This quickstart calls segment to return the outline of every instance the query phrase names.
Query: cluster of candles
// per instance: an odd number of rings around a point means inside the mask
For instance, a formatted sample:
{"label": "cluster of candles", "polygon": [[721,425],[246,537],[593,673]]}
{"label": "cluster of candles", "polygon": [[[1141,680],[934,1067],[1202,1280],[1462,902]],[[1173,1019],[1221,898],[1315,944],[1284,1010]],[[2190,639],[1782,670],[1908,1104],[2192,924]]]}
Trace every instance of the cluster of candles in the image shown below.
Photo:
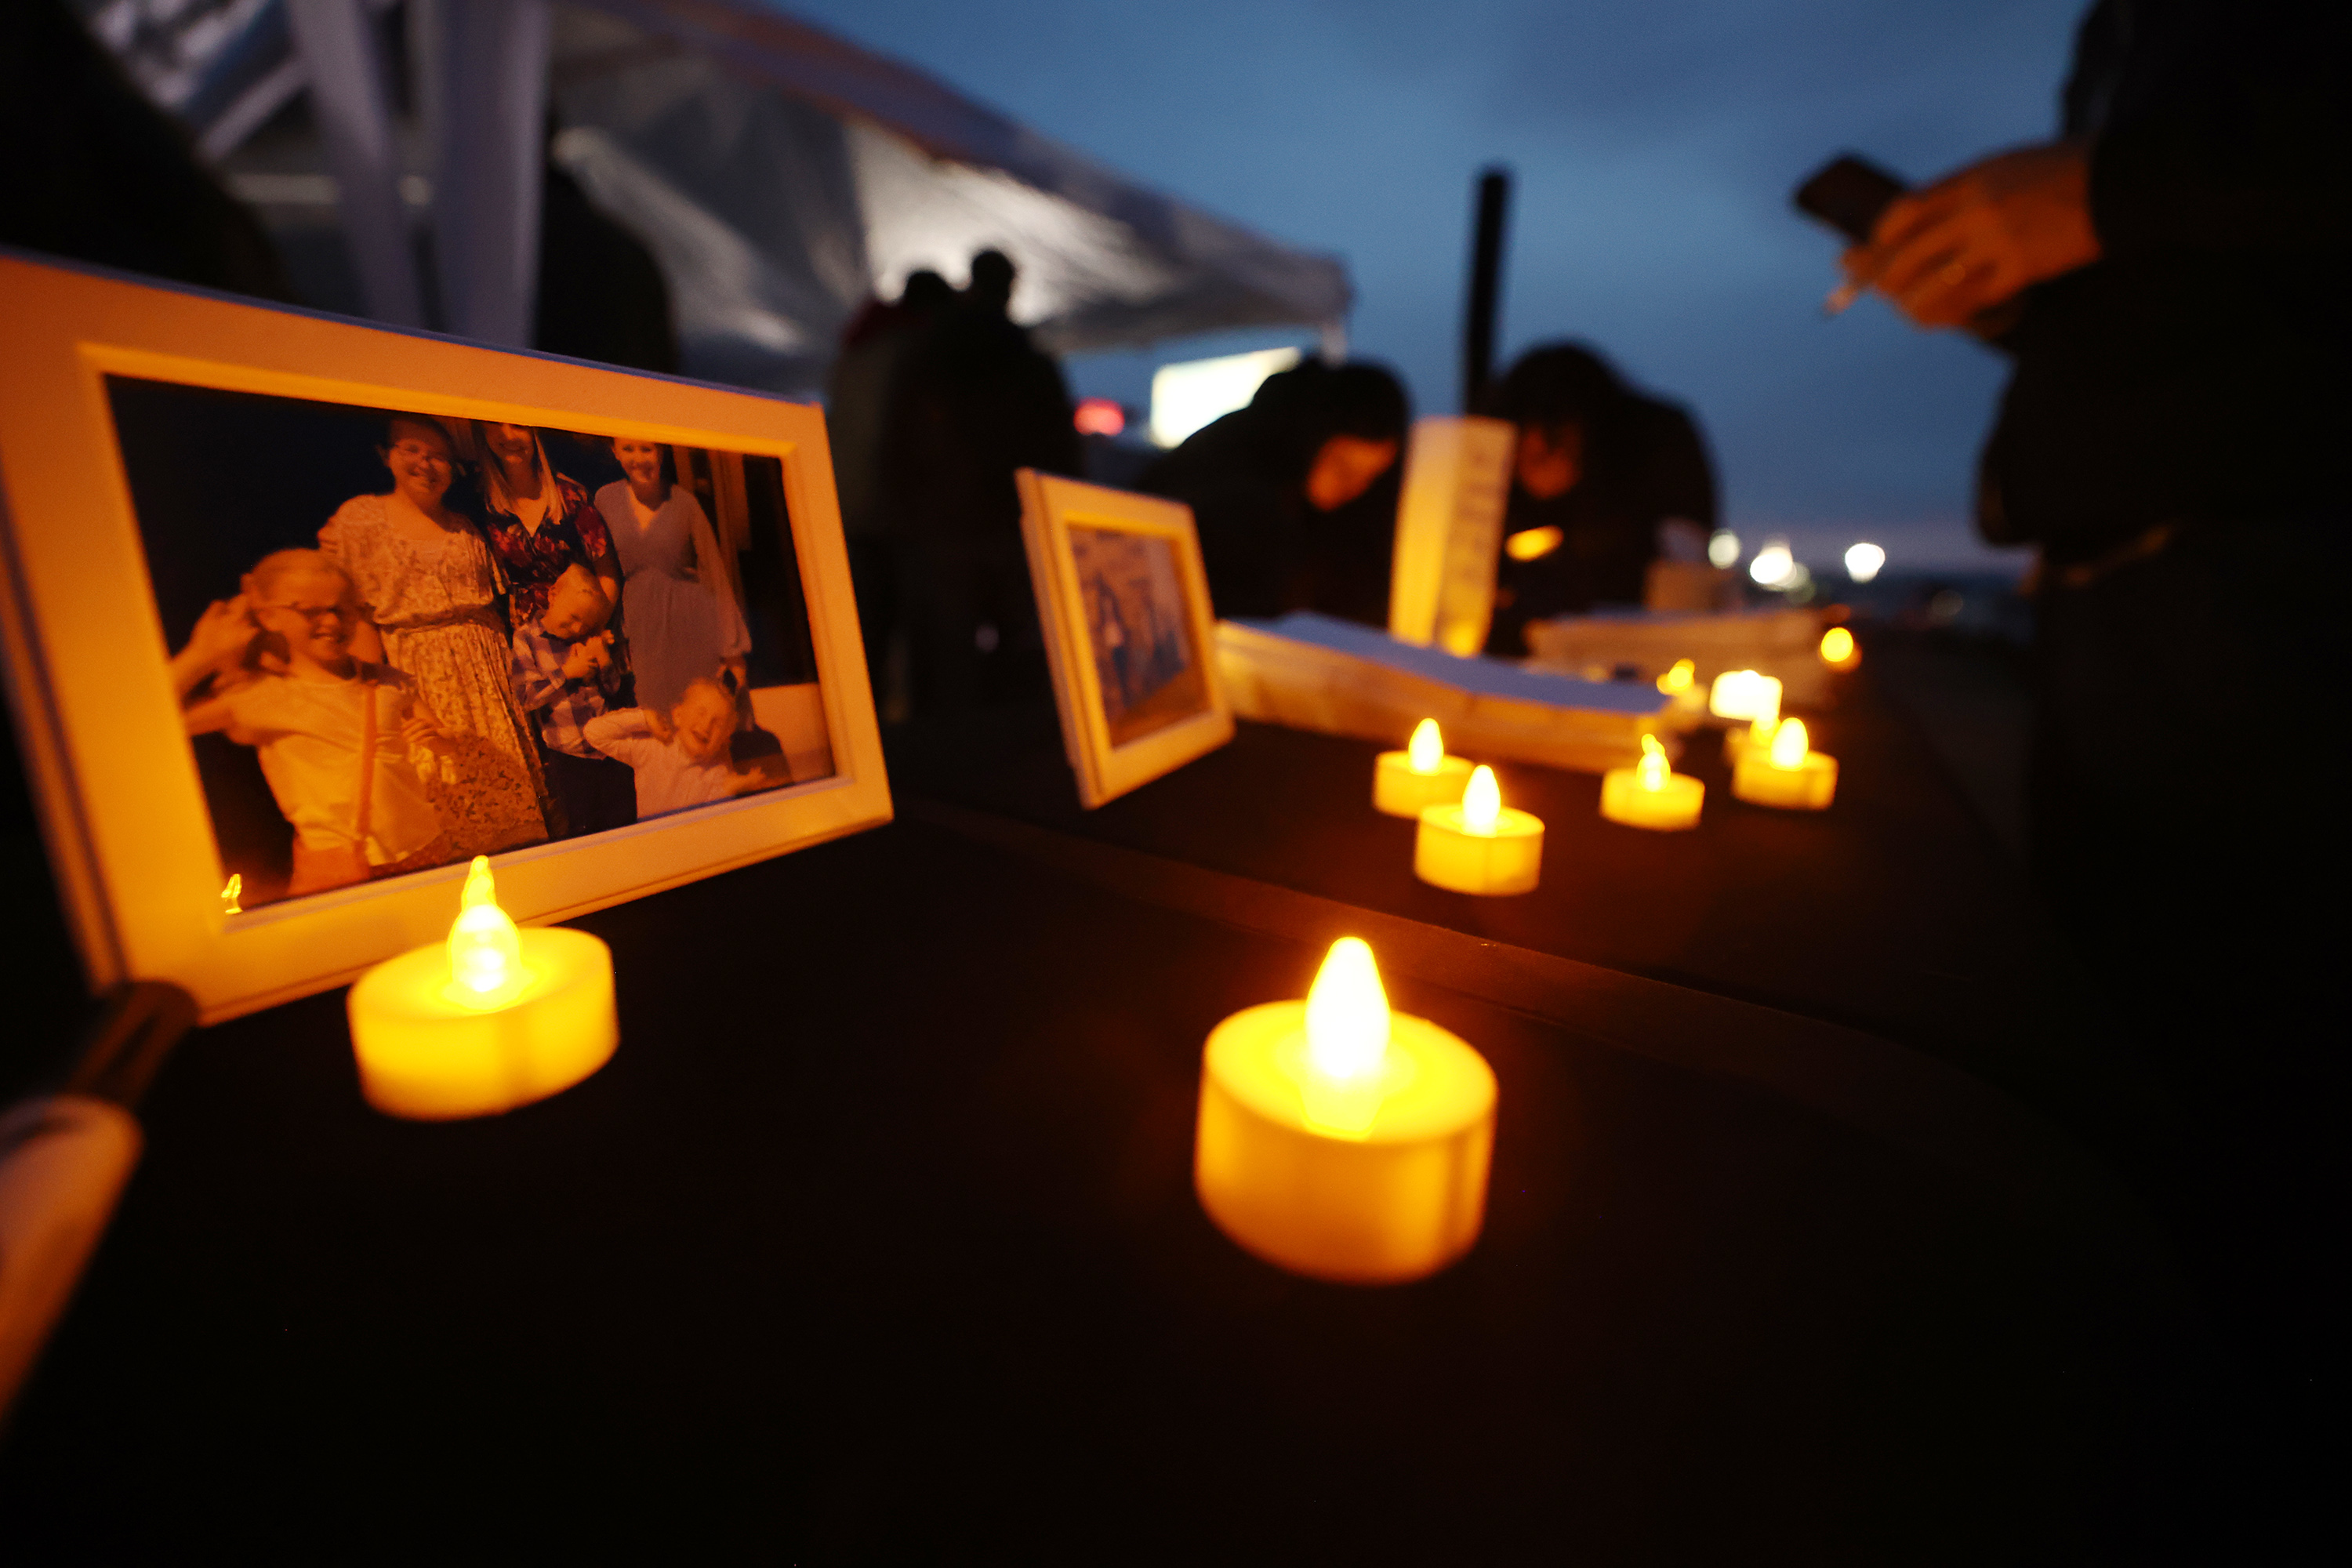
{"label": "cluster of candles", "polygon": [[1505,806],[1493,769],[1446,754],[1436,721],[1424,718],[1417,726],[1405,751],[1382,753],[1376,757],[1373,804],[1382,813],[1418,819],[1413,867],[1421,879],[1454,891],[1489,896],[1525,893],[1538,885],[1544,826],[1534,815]]}
{"label": "cluster of candles", "polygon": [[[1220,1022],[1204,1045],[1195,1146],[1194,1185],[1205,1212],[1236,1244],[1277,1266],[1311,1277],[1353,1283],[1400,1283],[1437,1272],[1469,1250],[1482,1228],[1497,1095],[1495,1074],[1475,1049],[1432,1022],[1391,1011],[1370,947],[1348,936],[1329,949],[1306,999],[1252,1006]],[[521,931],[499,906],[488,858],[475,859],[447,939],[375,965],[351,989],[348,1008],[362,1089],[377,1109],[405,1119],[441,1120],[501,1113],[568,1089],[602,1068],[619,1042],[610,950],[592,935],[556,927]],[[1414,872],[1435,886],[1484,896],[1527,892],[1538,885],[1544,826],[1537,816],[1504,805],[1493,769],[1446,754],[1435,721],[1423,719],[1405,749],[1376,759],[1373,803],[1380,811],[1417,820]],[[1835,789],[1836,762],[1811,750],[1802,721],[1780,718],[1780,682],[1751,670],[1718,676],[1706,698],[1717,716],[1748,721],[1726,738],[1738,797],[1801,810],[1826,807]],[[1664,831],[1696,826],[1705,792],[1701,781],[1674,773],[1659,740],[1644,733],[1640,761],[1604,774],[1601,810],[1612,821]],[[1659,689],[1689,705],[1698,696],[1689,659],[1659,679]],[[1856,659],[1851,636],[1835,627],[1821,651],[1835,668]],[[222,898],[232,913],[241,890],[233,879]]]}

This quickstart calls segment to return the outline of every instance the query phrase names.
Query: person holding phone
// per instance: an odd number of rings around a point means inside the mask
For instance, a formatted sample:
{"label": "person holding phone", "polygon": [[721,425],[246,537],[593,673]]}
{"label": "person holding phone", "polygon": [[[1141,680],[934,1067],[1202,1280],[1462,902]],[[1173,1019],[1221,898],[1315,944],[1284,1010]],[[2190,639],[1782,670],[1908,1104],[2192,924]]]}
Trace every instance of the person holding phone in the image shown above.
{"label": "person holding phone", "polygon": [[2352,421],[2345,265],[2352,246],[2352,87],[2341,7],[2268,0],[2099,0],[2082,23],[2058,140],[1998,153],[1890,201],[1843,263],[1850,285],[1874,289],[1923,328],[1974,326],[2014,357],[2014,369],[1979,467],[1978,520],[1988,541],[2037,544],[2040,689],[2030,788],[2034,871],[2042,893],[2189,1109],[2161,1155],[2177,1237],[2248,1349],[2275,1356],[2273,1393],[2315,1387],[2310,1361],[2346,1304],[2309,1242],[2342,1222],[2330,1152],[2340,1142],[2333,922],[2295,913],[2332,903],[2346,840],[2330,749],[2304,740],[2347,665],[2339,577],[2352,524],[2341,457]]}

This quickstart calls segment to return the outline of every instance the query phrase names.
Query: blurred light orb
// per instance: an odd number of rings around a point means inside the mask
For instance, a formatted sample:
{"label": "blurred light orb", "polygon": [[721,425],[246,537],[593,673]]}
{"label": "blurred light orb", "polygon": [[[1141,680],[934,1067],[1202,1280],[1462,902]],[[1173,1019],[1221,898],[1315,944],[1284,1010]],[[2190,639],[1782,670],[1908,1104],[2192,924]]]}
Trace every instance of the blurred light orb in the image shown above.
{"label": "blurred light orb", "polygon": [[1789,583],[1798,571],[1791,550],[1786,542],[1775,541],[1768,543],[1759,551],[1749,564],[1748,571],[1753,581],[1766,588],[1779,588]]}
{"label": "blurred light orb", "polygon": [[1094,435],[1110,437],[1122,434],[1126,426],[1126,415],[1121,405],[1112,399],[1087,396],[1076,404],[1074,417],[1075,429],[1081,435]]}
{"label": "blurred light orb", "polygon": [[1877,576],[1885,564],[1886,553],[1882,547],[1869,542],[1860,542],[1850,546],[1844,553],[1843,560],[1849,579],[1857,584],[1868,584]]}
{"label": "blurred light orb", "polygon": [[1564,541],[1564,531],[1557,526],[1546,525],[1518,531],[1507,536],[1504,543],[1505,553],[1513,561],[1527,562],[1539,559],[1556,551]]}
{"label": "blurred light orb", "polygon": [[1709,563],[1718,569],[1728,569],[1738,562],[1741,552],[1740,542],[1737,534],[1727,530],[1720,530],[1710,535],[1706,544],[1706,553]]}

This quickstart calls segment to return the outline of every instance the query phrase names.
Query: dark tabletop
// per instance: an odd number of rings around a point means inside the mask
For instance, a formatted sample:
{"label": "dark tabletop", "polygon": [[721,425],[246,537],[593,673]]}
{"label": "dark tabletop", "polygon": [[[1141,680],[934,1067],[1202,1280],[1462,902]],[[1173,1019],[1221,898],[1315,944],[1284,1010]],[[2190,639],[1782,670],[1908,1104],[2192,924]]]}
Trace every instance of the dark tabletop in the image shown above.
{"label": "dark tabletop", "polygon": [[[1700,833],[1634,837],[1592,820],[1595,780],[1510,768],[1506,792],[1550,823],[1544,891],[1521,901],[1454,900],[1401,878],[1411,829],[1369,812],[1370,746],[1246,726],[1232,749],[1083,816],[1050,727],[906,736],[892,756],[899,823],[583,920],[614,947],[625,1040],[612,1065],[574,1090],[499,1119],[428,1126],[379,1118],[360,1100],[338,993],[197,1032],[142,1107],[151,1146],[113,1228],[0,1448],[0,1520],[60,1558],[415,1556],[644,1556],[719,1540],[772,1561],[2074,1561],[2126,1556],[2174,1529],[2194,1461],[2185,1410],[2200,1346],[2164,1252],[2112,1176],[2031,1096],[1998,1082],[2005,1041],[2074,997],[1951,795],[1895,805],[1926,763],[1850,710],[1822,729],[1846,770],[1839,808],[1819,818],[1769,817],[1711,795]],[[1303,993],[1325,944],[1346,930],[1372,939],[1396,1005],[1470,1039],[1496,1067],[1501,1108],[1486,1232],[1463,1264],[1421,1285],[1362,1290],[1294,1279],[1231,1247],[1191,1195],[1191,1135],[1202,1038],[1238,1007]]]}

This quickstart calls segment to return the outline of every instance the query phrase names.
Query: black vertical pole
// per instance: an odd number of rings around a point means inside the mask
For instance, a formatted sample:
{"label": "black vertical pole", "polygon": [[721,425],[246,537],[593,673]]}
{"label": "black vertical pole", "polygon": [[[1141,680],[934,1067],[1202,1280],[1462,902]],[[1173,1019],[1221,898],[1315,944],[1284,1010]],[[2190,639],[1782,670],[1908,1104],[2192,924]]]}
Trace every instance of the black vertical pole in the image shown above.
{"label": "black vertical pole", "polygon": [[1502,165],[1491,165],[1481,173],[1478,182],[1473,258],[1465,322],[1463,400],[1465,413],[1476,411],[1492,374],[1506,221],[1510,192],[1510,173]]}

